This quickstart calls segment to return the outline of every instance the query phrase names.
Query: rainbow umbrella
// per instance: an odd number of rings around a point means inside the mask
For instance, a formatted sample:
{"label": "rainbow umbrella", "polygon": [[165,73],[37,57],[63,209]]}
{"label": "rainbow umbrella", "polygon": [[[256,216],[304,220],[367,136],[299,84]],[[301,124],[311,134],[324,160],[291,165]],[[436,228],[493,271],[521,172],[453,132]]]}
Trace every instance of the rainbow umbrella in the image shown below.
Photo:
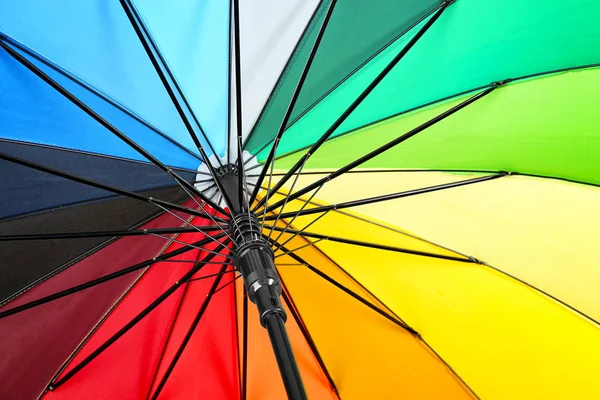
{"label": "rainbow umbrella", "polygon": [[0,2],[0,398],[5,399],[460,399],[600,399],[600,268],[600,213],[600,1],[462,0],[294,0],[60,1]]}

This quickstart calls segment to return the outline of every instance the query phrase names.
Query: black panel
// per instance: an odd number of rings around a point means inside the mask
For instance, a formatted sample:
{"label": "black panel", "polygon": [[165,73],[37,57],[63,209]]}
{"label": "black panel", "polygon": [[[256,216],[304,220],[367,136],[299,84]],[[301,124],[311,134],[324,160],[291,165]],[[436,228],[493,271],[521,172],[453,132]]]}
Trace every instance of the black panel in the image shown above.
{"label": "black panel", "polygon": [[[0,140],[0,152],[57,169],[92,180],[130,191],[137,191],[173,185],[174,181],[170,176],[152,164],[94,155],[75,151],[61,150],[57,148]],[[0,218],[33,211],[110,195],[110,193],[9,162],[0,159]],[[194,173],[176,171],[184,178],[191,181],[196,178]]]}
{"label": "black panel", "polygon": [[[161,210],[150,204],[127,198],[117,197],[98,201],[88,202],[6,220],[0,222],[0,234],[48,233],[111,230],[125,230],[141,223]],[[4,299],[75,258],[107,241],[107,238],[88,238],[84,239],[67,239],[14,242],[0,242],[0,299]],[[180,203],[188,197],[179,187],[171,187],[143,192],[143,194],[175,203]]]}

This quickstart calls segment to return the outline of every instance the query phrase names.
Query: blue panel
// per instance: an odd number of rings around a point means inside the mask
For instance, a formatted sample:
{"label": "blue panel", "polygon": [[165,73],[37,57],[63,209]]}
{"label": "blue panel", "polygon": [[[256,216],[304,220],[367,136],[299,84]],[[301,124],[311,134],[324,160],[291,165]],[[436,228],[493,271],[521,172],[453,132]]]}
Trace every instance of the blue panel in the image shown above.
{"label": "blue panel", "polygon": [[98,88],[137,113],[179,142],[193,150],[193,143],[118,1],[94,0],[64,0],[58,1],[28,0],[0,1],[0,30],[12,37]]}
{"label": "blue panel", "polygon": [[[0,80],[0,137],[51,145],[147,161],[140,154],[98,123],[5,52],[0,49],[0,74],[4,79]],[[195,158],[95,95],[49,68],[27,56],[31,61],[123,132],[163,162],[170,165],[196,169],[199,163]]]}
{"label": "blue panel", "polygon": [[160,48],[196,114],[216,152],[223,156],[226,146],[228,111],[228,76],[229,54],[228,44],[229,38],[229,0],[174,0],[170,1],[158,0],[137,0],[135,3],[152,35]]}

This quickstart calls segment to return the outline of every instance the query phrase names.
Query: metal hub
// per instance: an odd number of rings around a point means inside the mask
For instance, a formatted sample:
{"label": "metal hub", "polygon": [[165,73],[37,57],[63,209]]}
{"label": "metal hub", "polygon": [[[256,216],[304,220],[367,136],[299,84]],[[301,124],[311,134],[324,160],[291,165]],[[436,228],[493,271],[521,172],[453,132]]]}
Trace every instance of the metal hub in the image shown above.
{"label": "metal hub", "polygon": [[261,323],[265,328],[268,318],[272,315],[279,315],[286,321],[286,314],[282,306],[280,298],[282,289],[278,275],[275,268],[273,251],[260,233],[260,228],[256,216],[252,214],[243,212],[234,216],[231,225],[231,234],[237,245],[234,252],[234,262],[237,269],[242,275],[249,298],[258,307]]}

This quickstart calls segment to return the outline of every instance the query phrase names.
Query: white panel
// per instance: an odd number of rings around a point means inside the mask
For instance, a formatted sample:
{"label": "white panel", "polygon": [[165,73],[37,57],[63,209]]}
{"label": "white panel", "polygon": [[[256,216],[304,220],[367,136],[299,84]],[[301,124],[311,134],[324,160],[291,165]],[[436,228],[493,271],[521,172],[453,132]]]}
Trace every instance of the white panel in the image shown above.
{"label": "white panel", "polygon": [[242,117],[243,137],[245,138],[255,123],[265,103],[318,4],[320,0],[240,0],[240,30],[242,85]]}

